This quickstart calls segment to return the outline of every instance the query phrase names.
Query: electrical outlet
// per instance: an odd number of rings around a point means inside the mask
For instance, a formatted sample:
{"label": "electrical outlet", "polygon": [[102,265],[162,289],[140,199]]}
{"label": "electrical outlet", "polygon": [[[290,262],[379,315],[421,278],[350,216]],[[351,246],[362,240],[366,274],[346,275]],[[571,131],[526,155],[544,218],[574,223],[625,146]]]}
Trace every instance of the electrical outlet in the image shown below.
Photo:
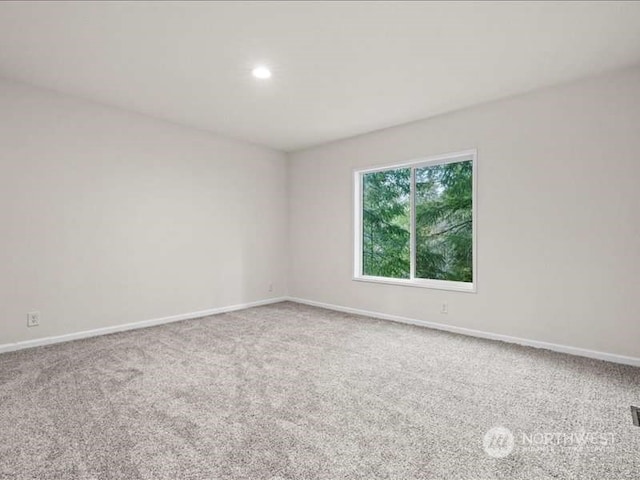
{"label": "electrical outlet", "polygon": [[631,406],[631,410],[633,422],[634,425],[640,427],[640,407],[636,406]]}
{"label": "electrical outlet", "polygon": [[30,327],[35,327],[40,325],[40,312],[36,311],[32,311],[34,312],[29,312],[27,315],[27,326]]}
{"label": "electrical outlet", "polygon": [[273,288],[273,283],[270,283],[268,287],[268,291],[271,292],[273,292],[274,286]]}
{"label": "electrical outlet", "polygon": [[443,314],[448,314],[448,304],[446,303],[442,303],[441,306],[440,313]]}

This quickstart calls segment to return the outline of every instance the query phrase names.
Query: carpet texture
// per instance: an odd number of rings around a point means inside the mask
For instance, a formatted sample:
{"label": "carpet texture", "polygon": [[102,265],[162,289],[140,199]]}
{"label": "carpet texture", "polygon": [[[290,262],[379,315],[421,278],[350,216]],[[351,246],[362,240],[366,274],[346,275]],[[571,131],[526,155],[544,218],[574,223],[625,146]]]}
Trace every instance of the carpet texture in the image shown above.
{"label": "carpet texture", "polygon": [[[640,403],[640,369],[287,303],[0,355],[0,479],[449,479],[640,479],[640,429],[631,424],[630,405]],[[496,436],[485,432],[498,425],[510,431]]]}

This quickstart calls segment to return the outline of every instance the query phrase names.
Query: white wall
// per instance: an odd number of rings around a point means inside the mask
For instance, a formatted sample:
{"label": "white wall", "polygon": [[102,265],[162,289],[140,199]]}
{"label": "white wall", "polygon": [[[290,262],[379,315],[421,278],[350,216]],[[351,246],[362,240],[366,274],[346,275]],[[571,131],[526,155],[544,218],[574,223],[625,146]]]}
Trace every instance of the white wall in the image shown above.
{"label": "white wall", "polygon": [[[635,69],[509,99],[299,152],[290,156],[290,295],[304,299],[442,323],[500,334],[624,355],[640,357],[638,334],[640,303],[640,69]],[[478,148],[478,293],[459,293],[352,281],[352,169],[472,148]],[[449,315],[439,315],[440,303],[449,302]]]}
{"label": "white wall", "polygon": [[[285,295],[286,291],[286,160],[282,153],[223,139],[214,135],[14,83],[2,82],[0,91],[0,345],[8,343],[186,313]],[[42,314],[41,327],[26,328],[26,312],[38,309]],[[274,292],[268,292],[268,283],[274,283]]]}
{"label": "white wall", "polygon": [[[295,297],[565,345],[640,357],[636,333],[640,260],[640,68],[566,85],[291,154],[288,169],[281,153],[23,85],[0,80],[0,345],[266,299],[289,293]],[[478,250],[478,294],[468,294],[352,281],[352,169],[476,147],[479,153]],[[41,310],[42,326],[26,328],[26,311]],[[449,302],[449,315],[438,314],[442,301]]]}

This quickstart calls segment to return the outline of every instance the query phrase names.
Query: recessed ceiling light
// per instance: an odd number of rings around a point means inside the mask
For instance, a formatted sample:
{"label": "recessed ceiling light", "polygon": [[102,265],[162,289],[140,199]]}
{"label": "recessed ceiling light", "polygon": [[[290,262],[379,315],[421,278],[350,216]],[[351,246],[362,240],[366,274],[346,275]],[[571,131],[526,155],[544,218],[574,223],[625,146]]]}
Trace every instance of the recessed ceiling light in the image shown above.
{"label": "recessed ceiling light", "polygon": [[271,77],[271,72],[267,67],[263,66],[257,66],[252,70],[252,74],[255,78],[262,79],[267,79]]}

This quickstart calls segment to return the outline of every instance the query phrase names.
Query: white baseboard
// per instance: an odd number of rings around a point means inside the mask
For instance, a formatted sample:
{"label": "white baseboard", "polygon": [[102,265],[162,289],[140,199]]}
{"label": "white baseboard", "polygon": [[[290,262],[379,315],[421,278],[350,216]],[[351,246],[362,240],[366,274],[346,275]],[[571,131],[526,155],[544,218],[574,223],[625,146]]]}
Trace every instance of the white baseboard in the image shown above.
{"label": "white baseboard", "polygon": [[371,317],[386,320],[414,325],[470,336],[500,341],[543,349],[616,363],[640,367],[640,358],[620,355],[575,347],[516,337],[460,327],[440,323],[369,311],[348,307],[330,304],[294,297],[288,297],[287,300],[294,302],[341,312]]}
{"label": "white baseboard", "polygon": [[348,313],[451,332],[469,336],[494,340],[538,348],[579,356],[640,367],[640,358],[539,341],[454,326],[440,323],[342,306],[293,297],[278,297],[258,301],[159,318],[61,335],[5,344],[0,345],[0,353],[47,345],[142,328],[202,317],[287,301]]}
{"label": "white baseboard", "polygon": [[53,344],[108,334],[160,325],[185,320],[199,318],[212,315],[240,310],[265,305],[282,302],[288,299],[285,297],[280,297],[223,307],[214,308],[206,310],[142,321],[95,329],[56,336],[40,338],[36,339],[5,344],[0,345],[0,353]]}

